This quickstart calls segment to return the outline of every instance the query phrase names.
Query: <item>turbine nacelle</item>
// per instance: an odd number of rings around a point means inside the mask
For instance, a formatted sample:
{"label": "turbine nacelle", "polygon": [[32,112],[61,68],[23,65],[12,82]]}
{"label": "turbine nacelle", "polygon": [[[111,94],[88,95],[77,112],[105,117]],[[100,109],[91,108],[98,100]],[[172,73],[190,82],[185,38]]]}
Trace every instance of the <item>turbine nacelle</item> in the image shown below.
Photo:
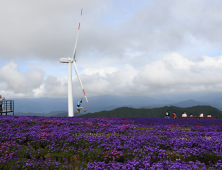
{"label": "turbine nacelle", "polygon": [[71,58],[67,58],[61,57],[60,59],[60,63],[73,63],[73,59]]}

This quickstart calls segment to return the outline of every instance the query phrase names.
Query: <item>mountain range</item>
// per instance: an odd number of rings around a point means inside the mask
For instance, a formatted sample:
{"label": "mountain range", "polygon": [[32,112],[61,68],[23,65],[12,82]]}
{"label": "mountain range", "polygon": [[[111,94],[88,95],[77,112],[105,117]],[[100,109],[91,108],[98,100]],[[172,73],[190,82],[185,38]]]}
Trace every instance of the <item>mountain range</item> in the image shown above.
{"label": "mountain range", "polygon": [[[217,116],[217,118],[222,118],[222,111],[211,106],[196,106],[183,108],[174,106],[163,106],[165,107],[153,108],[141,108],[139,109],[127,107],[122,107],[118,108],[108,111],[104,111],[85,114],[81,113],[74,116],[89,117],[147,117],[164,118],[165,116],[165,112],[170,109],[171,117],[173,117],[173,112],[176,112],[177,116],[177,117],[181,117],[182,114],[185,110],[188,115],[191,113],[195,116],[199,116],[200,112],[203,112],[205,117],[207,114],[211,114],[213,116]],[[47,114],[39,113],[15,113],[15,116],[31,116],[58,117],[68,117],[68,112],[62,112],[54,111],[56,112],[51,112]]]}
{"label": "mountain range", "polygon": [[[222,111],[222,93],[214,93],[216,94],[211,94],[200,96],[195,96],[191,99],[187,98],[191,96],[168,95],[148,97],[146,96],[98,96],[88,97],[89,102],[90,106],[90,110],[87,105],[84,99],[81,106],[85,108],[89,113],[99,112],[105,110],[109,111],[110,110],[121,107],[144,108],[153,108],[166,106],[189,107],[201,105],[208,105],[216,108]],[[67,112],[68,106],[68,98],[16,98],[18,99],[13,99],[15,104],[15,110],[14,108],[15,113],[42,113],[44,114],[57,111],[62,112]],[[76,110],[76,103],[82,98],[74,97],[73,101],[74,107],[75,112]]]}
{"label": "mountain range", "polygon": [[174,111],[177,115],[177,118],[181,117],[183,112],[186,111],[187,115],[191,114],[198,117],[200,115],[200,111],[204,113],[204,116],[207,116],[209,114],[218,118],[222,118],[222,111],[211,106],[196,106],[184,108],[173,106],[166,106],[164,107],[148,109],[143,108],[139,109],[124,107],[119,108],[109,111],[103,111],[94,113],[90,113],[82,115],[81,117],[147,117],[152,118],[150,117],[159,118],[164,118],[165,116],[166,111],[169,110],[171,114],[170,117],[173,118],[173,113]]}

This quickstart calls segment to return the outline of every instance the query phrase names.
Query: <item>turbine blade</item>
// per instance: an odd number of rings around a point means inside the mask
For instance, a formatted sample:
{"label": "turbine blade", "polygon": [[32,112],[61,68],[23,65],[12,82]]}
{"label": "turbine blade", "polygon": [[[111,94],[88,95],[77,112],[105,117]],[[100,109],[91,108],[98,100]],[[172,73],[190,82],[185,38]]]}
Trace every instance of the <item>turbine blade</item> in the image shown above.
{"label": "turbine blade", "polygon": [[76,52],[75,50],[73,61],[76,62],[75,58]]}
{"label": "turbine blade", "polygon": [[82,12],[83,9],[81,9],[81,13],[79,25],[77,33],[76,42],[74,47],[73,56],[73,61],[75,61],[75,53],[77,44],[78,36],[79,33],[81,20]]}
{"label": "turbine blade", "polygon": [[74,61],[73,63],[75,70],[77,76],[79,80],[81,86],[86,100],[89,108],[90,110],[89,102],[88,104],[88,99],[87,99],[85,91],[80,78],[78,72],[76,65],[76,64]]}

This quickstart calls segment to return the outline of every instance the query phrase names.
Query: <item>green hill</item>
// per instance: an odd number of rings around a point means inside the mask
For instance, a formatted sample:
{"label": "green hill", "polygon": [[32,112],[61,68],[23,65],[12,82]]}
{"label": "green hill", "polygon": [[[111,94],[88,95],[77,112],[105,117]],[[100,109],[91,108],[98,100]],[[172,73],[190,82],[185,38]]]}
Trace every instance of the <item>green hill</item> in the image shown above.
{"label": "green hill", "polygon": [[165,116],[166,111],[169,110],[170,112],[170,117],[174,118],[173,117],[173,112],[176,112],[177,117],[181,117],[183,112],[185,111],[187,114],[188,116],[191,112],[193,115],[194,116],[199,116],[200,112],[203,112],[204,116],[207,116],[207,114],[211,114],[213,116],[217,116],[217,118],[222,118],[222,111],[220,111],[220,110],[210,106],[195,106],[191,107],[183,108],[172,106],[164,106],[164,107],[148,109],[143,108],[137,109],[133,108],[125,107],[118,108],[110,111],[103,111],[94,113],[90,113],[82,115],[81,117],[147,117],[164,118]]}

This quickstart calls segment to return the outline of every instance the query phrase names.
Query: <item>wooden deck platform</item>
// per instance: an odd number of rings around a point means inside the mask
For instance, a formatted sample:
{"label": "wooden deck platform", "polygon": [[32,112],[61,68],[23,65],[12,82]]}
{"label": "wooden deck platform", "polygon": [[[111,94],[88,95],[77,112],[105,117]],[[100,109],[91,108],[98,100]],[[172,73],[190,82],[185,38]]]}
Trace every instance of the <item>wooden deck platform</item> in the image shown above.
{"label": "wooden deck platform", "polygon": [[13,117],[14,115],[14,111],[12,110],[3,110],[5,111],[1,111],[0,110],[1,116],[4,112],[7,117],[7,113],[9,113],[13,112]]}
{"label": "wooden deck platform", "polygon": [[4,111],[0,111],[0,113],[13,112],[13,110],[8,110],[6,111],[5,109]]}

